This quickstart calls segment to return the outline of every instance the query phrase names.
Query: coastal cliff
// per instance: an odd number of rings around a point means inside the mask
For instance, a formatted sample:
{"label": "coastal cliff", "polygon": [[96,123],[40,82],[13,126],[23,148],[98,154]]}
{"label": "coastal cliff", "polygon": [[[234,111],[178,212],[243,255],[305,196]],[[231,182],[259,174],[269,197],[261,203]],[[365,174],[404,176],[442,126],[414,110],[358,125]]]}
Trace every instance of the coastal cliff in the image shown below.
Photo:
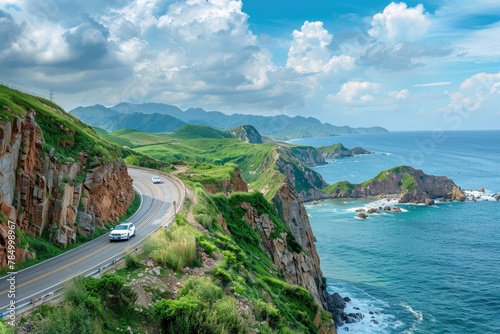
{"label": "coastal cliff", "polygon": [[286,230],[281,229],[271,214],[259,212],[259,208],[247,202],[240,202],[237,206],[245,211],[242,220],[251,225],[253,230],[260,232],[260,246],[269,256],[273,261],[275,267],[283,272],[285,278],[288,283],[299,286],[307,290],[318,306],[333,314],[333,318],[337,327],[343,325],[344,322],[354,322],[360,319],[360,314],[346,314],[344,310],[346,301],[336,293],[331,295],[327,291],[320,265],[320,260],[314,243],[316,239],[312,231],[307,213],[299,194],[290,185],[283,185],[271,200],[273,204],[276,217],[286,226]]}
{"label": "coastal cliff", "polygon": [[[7,265],[7,220],[15,222],[18,230],[23,233],[29,233],[36,237],[45,237],[62,247],[76,242],[77,232],[92,235],[96,224],[102,228],[105,222],[112,222],[125,213],[134,198],[131,179],[128,175],[126,165],[120,160],[103,162],[96,156],[92,159],[88,159],[88,153],[83,151],[76,155],[78,160],[69,157],[65,160],[57,157],[55,148],[47,144],[44,135],[44,131],[37,122],[37,112],[31,108],[25,115],[14,112],[5,106],[3,112],[14,117],[0,122],[0,207],[3,218],[0,224],[0,269]],[[54,122],[57,130],[65,140],[58,140],[58,152],[72,148],[76,132],[65,126]],[[36,253],[29,251],[29,244],[24,247],[16,249],[16,262],[22,262],[28,257],[35,257]],[[19,246],[19,237],[16,241]]]}
{"label": "coastal cliff", "polygon": [[421,170],[417,170],[409,166],[399,166],[379,173],[376,177],[371,180],[358,184],[352,184],[346,181],[339,182],[323,189],[323,192],[334,198],[370,198],[384,196],[395,196],[399,201],[399,203],[422,203],[431,204],[433,200],[446,201],[465,201],[466,197],[462,191],[452,180],[442,176],[427,175]]}
{"label": "coastal cliff", "polygon": [[214,182],[214,180],[210,183],[202,183],[202,184],[206,191],[212,194],[217,194],[215,193],[221,192],[227,196],[228,195],[233,192],[248,192],[248,186],[246,182],[241,178],[241,173],[239,168],[235,168],[231,173],[230,177],[221,179],[220,182]]}
{"label": "coastal cliff", "polygon": [[356,147],[349,149],[345,147],[340,143],[328,146],[315,147],[316,149],[323,157],[328,158],[343,158],[356,156],[360,155],[373,154],[372,152],[360,147]]}

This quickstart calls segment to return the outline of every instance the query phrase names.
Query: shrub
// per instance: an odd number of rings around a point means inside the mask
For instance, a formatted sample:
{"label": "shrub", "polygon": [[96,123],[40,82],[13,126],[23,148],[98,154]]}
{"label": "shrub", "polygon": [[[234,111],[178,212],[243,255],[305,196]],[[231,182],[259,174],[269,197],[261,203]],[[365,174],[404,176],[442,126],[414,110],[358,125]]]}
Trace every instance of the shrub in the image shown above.
{"label": "shrub", "polygon": [[203,248],[207,254],[209,254],[211,257],[218,249],[218,248],[206,241],[201,240],[200,242],[199,240],[199,246]]}
{"label": "shrub", "polygon": [[231,276],[228,272],[221,268],[220,267],[216,267],[213,271],[212,274],[214,277],[214,278],[218,279],[224,284],[226,284],[232,282],[232,278]]}
{"label": "shrub", "polygon": [[[162,331],[168,333],[176,333],[193,334],[197,333],[216,334],[244,334],[248,332],[238,313],[234,299],[227,297],[223,297],[219,299],[209,298],[210,299],[203,298],[200,294],[206,294],[209,296],[214,287],[206,278],[207,282],[203,282],[192,281],[193,287],[199,284],[199,287],[210,287],[208,291],[189,290],[188,294],[181,297],[177,300],[162,300],[156,303],[152,308],[154,317],[162,322]],[[218,294],[223,296],[222,291]]]}
{"label": "shrub", "polygon": [[203,277],[199,279],[194,279],[192,278],[185,282],[183,288],[181,288],[177,297],[180,298],[185,296],[192,295],[197,297],[203,301],[212,304],[217,300],[222,298],[224,294],[223,293],[222,289],[215,285],[212,280],[206,277]]}
{"label": "shrub", "polygon": [[141,267],[141,265],[138,259],[137,253],[133,251],[127,251],[126,255],[125,256],[125,263],[127,268],[132,269],[137,269]]}
{"label": "shrub", "polygon": [[84,279],[85,287],[90,294],[95,297],[100,298],[105,301],[109,301],[113,305],[120,307],[129,306],[133,304],[137,298],[137,294],[128,286],[125,285],[126,282],[124,278],[113,274],[105,274],[99,279],[88,277]]}
{"label": "shrub", "polygon": [[149,256],[155,261],[175,271],[178,271],[188,265],[191,265],[196,255],[196,238],[190,226],[180,226],[175,222],[170,229],[161,229],[149,237],[144,244],[143,248],[145,255]]}
{"label": "shrub", "polygon": [[227,262],[229,264],[236,264],[237,262],[236,254],[234,252],[227,250],[223,251],[222,250],[222,254],[224,258]]}
{"label": "shrub", "polygon": [[275,307],[260,300],[258,300],[255,306],[255,311],[256,319],[260,321],[267,321],[271,328],[276,329],[280,322],[280,311]]}

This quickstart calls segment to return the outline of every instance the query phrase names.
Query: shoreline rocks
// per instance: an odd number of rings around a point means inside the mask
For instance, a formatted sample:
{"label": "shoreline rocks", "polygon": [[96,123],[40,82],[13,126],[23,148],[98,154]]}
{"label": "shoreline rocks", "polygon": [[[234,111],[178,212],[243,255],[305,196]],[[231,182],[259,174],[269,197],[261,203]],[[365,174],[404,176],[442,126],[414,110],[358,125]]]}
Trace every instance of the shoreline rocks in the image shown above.
{"label": "shoreline rocks", "polygon": [[366,182],[358,184],[352,184],[347,181],[339,182],[331,186],[324,188],[323,192],[330,196],[330,198],[369,198],[396,197],[400,203],[425,204],[431,205],[432,201],[436,199],[466,201],[467,199],[462,190],[450,179],[444,176],[437,176],[425,174],[422,170],[417,170],[409,166],[400,166],[382,172],[372,179]]}

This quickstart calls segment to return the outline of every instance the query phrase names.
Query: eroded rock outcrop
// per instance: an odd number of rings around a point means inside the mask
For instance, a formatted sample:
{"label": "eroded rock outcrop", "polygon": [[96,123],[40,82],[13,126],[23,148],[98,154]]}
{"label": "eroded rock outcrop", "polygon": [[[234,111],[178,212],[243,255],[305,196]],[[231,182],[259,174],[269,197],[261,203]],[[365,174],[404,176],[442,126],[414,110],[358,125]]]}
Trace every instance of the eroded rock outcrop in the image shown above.
{"label": "eroded rock outcrop", "polygon": [[316,149],[326,158],[341,158],[352,157],[362,155],[372,154],[374,153],[358,146],[350,149],[344,147],[341,143],[333,145],[317,147]]}
{"label": "eroded rock outcrop", "polygon": [[246,182],[242,179],[240,170],[236,169],[233,177],[229,178],[222,179],[222,183],[207,183],[203,185],[206,191],[213,194],[220,192],[224,193],[227,196],[234,192],[248,192],[248,186]]}
{"label": "eroded rock outcrop", "polygon": [[[83,152],[78,156],[79,161],[62,163],[55,157],[54,148],[44,152],[44,138],[40,126],[35,122],[36,113],[33,109],[25,116],[19,115],[10,122],[0,122],[0,204],[3,216],[16,224],[16,229],[39,236],[46,230],[50,240],[63,246],[75,243],[77,232],[92,234],[96,219],[112,221],[124,214],[134,197],[126,166],[120,161],[106,163],[91,170],[85,181],[85,188],[79,180],[86,174],[87,153]],[[3,221],[0,225],[0,267],[4,267],[6,263],[7,225]],[[25,247],[16,249],[16,261],[22,261],[28,256],[36,256]],[[73,144],[71,133],[67,132],[67,138],[58,144],[62,149]],[[85,222],[79,232],[76,227],[78,219],[84,214],[93,218]],[[88,205],[81,207],[80,200]],[[62,126],[61,131],[69,130]],[[12,111],[6,110],[15,115]]]}
{"label": "eroded rock outcrop", "polygon": [[[286,232],[280,232],[279,237],[276,236],[276,225],[268,214],[261,214],[249,203],[242,203],[238,205],[246,211],[243,220],[249,223],[255,230],[259,230],[261,234],[261,248],[273,259],[275,267],[282,270],[286,278],[287,282],[304,288],[309,291],[314,300],[327,311],[334,312],[333,308],[335,304],[332,300],[332,296],[327,293],[325,284],[320,266],[320,260],[314,243],[316,239],[313,234],[305,207],[298,193],[290,185],[282,185],[272,200],[277,215],[290,231],[291,235]],[[300,245],[298,250],[296,244]]]}
{"label": "eroded rock outcrop", "polygon": [[453,181],[444,176],[439,176],[427,175],[421,170],[417,170],[409,166],[400,166],[380,173],[372,180],[359,184],[351,184],[347,181],[339,182],[322,190],[333,198],[372,198],[384,196],[396,196],[400,203],[431,203],[431,200],[438,199],[441,201],[465,201],[466,197],[462,191]]}

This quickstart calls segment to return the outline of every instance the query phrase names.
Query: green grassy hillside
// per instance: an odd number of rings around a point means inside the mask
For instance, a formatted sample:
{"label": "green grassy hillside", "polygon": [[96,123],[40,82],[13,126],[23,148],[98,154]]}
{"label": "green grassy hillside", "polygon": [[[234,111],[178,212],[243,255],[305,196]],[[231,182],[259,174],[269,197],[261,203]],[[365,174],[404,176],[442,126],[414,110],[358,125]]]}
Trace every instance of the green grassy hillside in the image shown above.
{"label": "green grassy hillside", "polygon": [[207,126],[201,125],[194,125],[188,124],[173,133],[172,136],[173,138],[182,139],[187,139],[210,138],[232,138],[233,136],[227,131],[215,129]]}
{"label": "green grassy hillside", "polygon": [[345,151],[349,150],[340,143],[338,143],[333,145],[327,146],[316,147],[317,150],[321,153],[326,155],[330,155],[336,153],[337,153],[340,151]]}
{"label": "green grassy hillside", "polygon": [[[87,167],[92,167],[93,164],[114,161],[119,158],[137,157],[143,167],[167,167],[165,163],[124,148],[120,144],[114,143],[100,137],[104,130],[96,130],[65,111],[59,106],[49,100],[17,91],[0,84],[0,122],[9,122],[16,118],[26,115],[29,110],[33,109],[37,112],[35,120],[41,128],[44,137],[43,150],[46,155],[52,146],[55,150],[55,155],[59,162],[72,161],[77,161],[79,152],[86,152],[93,157],[98,157],[97,161],[90,159]],[[8,107],[12,112],[8,111],[2,107]]]}
{"label": "green grassy hillside", "polygon": [[[298,192],[304,191],[306,195],[310,194],[310,188],[320,189],[325,186],[324,182],[318,174],[304,164],[307,151],[313,149],[308,147],[273,142],[252,144],[233,137],[232,130],[240,136],[242,129],[236,129],[224,131],[198,125],[187,125],[173,134],[160,136],[128,129],[124,132],[116,131],[103,136],[114,143],[129,143],[135,151],[163,161],[174,163],[179,160],[222,166],[229,163],[237,165],[240,169],[242,178],[250,184],[250,188],[263,192],[267,198],[271,198],[287,177],[294,180],[295,187]],[[157,142],[140,146],[134,141],[135,137]],[[257,131],[253,128],[244,130],[249,134]],[[253,134],[252,138],[259,137]]]}

